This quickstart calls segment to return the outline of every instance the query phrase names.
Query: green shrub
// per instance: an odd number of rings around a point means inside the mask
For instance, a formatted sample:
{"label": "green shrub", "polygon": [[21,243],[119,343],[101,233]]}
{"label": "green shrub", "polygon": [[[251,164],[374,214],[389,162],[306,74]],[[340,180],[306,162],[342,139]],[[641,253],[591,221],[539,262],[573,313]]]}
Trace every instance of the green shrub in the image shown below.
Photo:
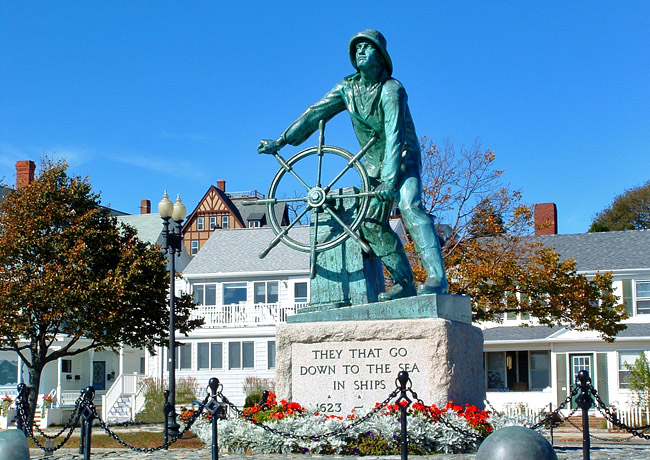
{"label": "green shrub", "polygon": [[[154,378],[145,378],[140,382],[143,387],[143,395],[145,399],[145,403],[142,410],[136,415],[136,419],[144,423],[160,423],[164,422],[164,405],[165,401],[164,394],[164,390],[168,389],[167,382]],[[192,401],[197,399],[198,384],[194,377],[176,379],[176,405],[191,405]]]}
{"label": "green shrub", "polygon": [[261,401],[263,390],[274,391],[274,380],[250,376],[245,378],[243,385],[243,390],[246,396],[244,408],[252,407]]}

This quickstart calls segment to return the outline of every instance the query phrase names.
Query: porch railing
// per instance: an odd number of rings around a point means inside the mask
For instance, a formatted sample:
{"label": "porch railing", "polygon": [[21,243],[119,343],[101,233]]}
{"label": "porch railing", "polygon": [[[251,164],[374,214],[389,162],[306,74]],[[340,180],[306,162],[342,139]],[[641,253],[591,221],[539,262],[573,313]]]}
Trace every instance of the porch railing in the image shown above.
{"label": "porch railing", "polygon": [[138,386],[139,380],[139,374],[123,374],[118,376],[113,384],[101,398],[102,402],[102,418],[109,421],[110,417],[111,411],[120,398],[129,398],[130,402],[129,407],[130,412],[129,416],[131,420],[133,419],[137,410],[135,398],[139,390]]}
{"label": "porch railing", "polygon": [[272,303],[268,304],[240,303],[241,304],[219,305],[201,305],[196,307],[191,314],[192,319],[201,318],[205,320],[203,328],[234,327],[262,326],[273,325],[277,325],[286,322],[287,316],[294,314],[300,309],[305,307],[307,303]]}

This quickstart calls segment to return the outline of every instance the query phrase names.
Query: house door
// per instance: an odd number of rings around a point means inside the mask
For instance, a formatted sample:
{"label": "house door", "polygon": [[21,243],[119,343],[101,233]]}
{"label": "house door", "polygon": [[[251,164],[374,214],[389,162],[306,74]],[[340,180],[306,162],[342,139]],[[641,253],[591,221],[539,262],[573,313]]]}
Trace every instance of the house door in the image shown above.
{"label": "house door", "polygon": [[[569,363],[570,367],[570,384],[572,388],[575,383],[577,374],[582,370],[587,371],[589,376],[595,384],[596,380],[593,371],[593,354],[571,354]],[[577,395],[572,399],[571,405],[572,409],[578,406],[575,402]]]}
{"label": "house door", "polygon": [[106,365],[105,361],[93,361],[93,369],[92,384],[95,390],[105,390]]}

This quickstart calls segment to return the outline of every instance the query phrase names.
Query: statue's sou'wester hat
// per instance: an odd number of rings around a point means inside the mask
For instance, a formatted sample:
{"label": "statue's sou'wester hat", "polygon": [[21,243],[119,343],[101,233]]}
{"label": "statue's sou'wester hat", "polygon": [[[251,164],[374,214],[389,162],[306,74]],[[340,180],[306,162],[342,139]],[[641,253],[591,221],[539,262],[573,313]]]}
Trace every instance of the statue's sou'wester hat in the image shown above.
{"label": "statue's sou'wester hat", "polygon": [[393,68],[392,61],[387,51],[387,42],[384,36],[379,31],[372,29],[367,29],[352,36],[349,43],[349,53],[351,62],[355,69],[358,70],[356,62],[356,46],[359,41],[363,40],[367,40],[374,44],[381,54],[383,58],[388,75],[392,75]]}

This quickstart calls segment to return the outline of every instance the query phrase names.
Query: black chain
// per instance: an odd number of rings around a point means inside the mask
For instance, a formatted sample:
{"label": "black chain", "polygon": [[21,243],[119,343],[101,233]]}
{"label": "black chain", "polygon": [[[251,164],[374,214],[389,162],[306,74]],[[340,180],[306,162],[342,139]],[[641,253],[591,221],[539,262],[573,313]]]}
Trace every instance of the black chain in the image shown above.
{"label": "black chain", "polygon": [[381,410],[386,407],[391,400],[399,394],[399,389],[395,389],[383,402],[377,404],[373,409],[363,416],[355,420],[347,425],[335,430],[315,435],[299,435],[287,432],[280,431],[265,424],[252,419],[250,415],[246,415],[226,398],[222,393],[217,394],[222,400],[226,404],[241,417],[248,420],[253,424],[271,433],[287,438],[308,441],[319,441],[323,438],[326,438],[342,434],[361,424],[376,414]]}
{"label": "black chain", "polygon": [[[528,428],[535,430],[540,427],[544,425],[548,422],[551,421],[554,415],[559,415],[559,411],[564,409],[570,402],[574,396],[576,396],[580,389],[580,387],[576,385],[573,388],[571,392],[561,404],[552,412],[548,413],[545,417],[535,424]],[[564,418],[567,419],[568,417]]]}
{"label": "black chain", "polygon": [[94,417],[98,419],[100,425],[109,436],[124,447],[133,451],[145,453],[152,453],[167,448],[183,437],[186,432],[190,430],[195,421],[202,415],[205,405],[210,397],[209,394],[199,406],[199,410],[193,413],[192,417],[181,432],[175,436],[171,436],[170,440],[156,447],[150,448],[144,448],[131,445],[120,439],[118,435],[110,429],[107,423],[102,420],[96,409],[96,408],[92,400],[88,406],[93,412]]}
{"label": "black chain", "polygon": [[[33,424],[30,416],[26,414],[22,404],[17,407],[19,418],[20,416],[26,432],[37,446],[43,451],[51,453],[63,447],[68,441],[75,429],[81,415],[81,411],[78,410],[79,406],[78,407],[79,400],[77,400],[77,405],[73,414],[76,412],[76,416],[73,422],[69,424],[70,428],[68,433],[61,443],[54,447],[43,446],[35,436],[33,430]],[[50,440],[54,439],[55,437],[46,436],[45,437]],[[55,436],[58,437],[62,432]],[[40,429],[37,430],[42,433]]]}
{"label": "black chain", "polygon": [[485,399],[484,401],[488,407],[490,411],[500,416],[501,414],[501,412],[496,409],[490,402],[489,400]]}
{"label": "black chain", "polygon": [[64,432],[76,423],[75,419],[76,413],[79,409],[79,405],[83,397],[79,397],[75,403],[75,406],[72,413],[70,417],[64,426],[57,434],[53,435],[49,435],[42,431],[38,425],[34,424],[33,423],[33,427],[38,431],[39,435],[51,440],[57,438]]}
{"label": "black chain", "polygon": [[[589,434],[590,438],[605,442],[609,442],[618,443],[627,442],[633,438],[634,438],[634,434],[626,438],[620,439],[608,439],[604,438],[594,435],[590,432]],[[577,425],[567,418],[566,421],[575,428],[582,433],[583,432],[583,428],[582,427]],[[576,410],[574,412],[578,410],[576,408]]]}
{"label": "black chain", "polygon": [[637,428],[631,427],[625,424],[619,420],[616,416],[612,414],[610,410],[604,402],[600,397],[597,392],[593,387],[594,386],[589,385],[589,390],[594,396],[597,402],[596,409],[602,414],[613,424],[618,427],[627,431],[634,436],[639,437],[645,439],[650,439],[650,435],[641,432],[649,427],[648,426]]}
{"label": "black chain", "polygon": [[[465,436],[471,438],[470,441],[476,443],[483,440],[487,437],[475,432],[471,432],[459,427],[455,426],[447,421],[442,415],[434,418],[434,420],[441,422],[446,426],[451,429]],[[410,388],[408,389],[413,397],[417,402],[425,407],[430,407],[424,404],[423,400],[418,397],[417,393]]]}

